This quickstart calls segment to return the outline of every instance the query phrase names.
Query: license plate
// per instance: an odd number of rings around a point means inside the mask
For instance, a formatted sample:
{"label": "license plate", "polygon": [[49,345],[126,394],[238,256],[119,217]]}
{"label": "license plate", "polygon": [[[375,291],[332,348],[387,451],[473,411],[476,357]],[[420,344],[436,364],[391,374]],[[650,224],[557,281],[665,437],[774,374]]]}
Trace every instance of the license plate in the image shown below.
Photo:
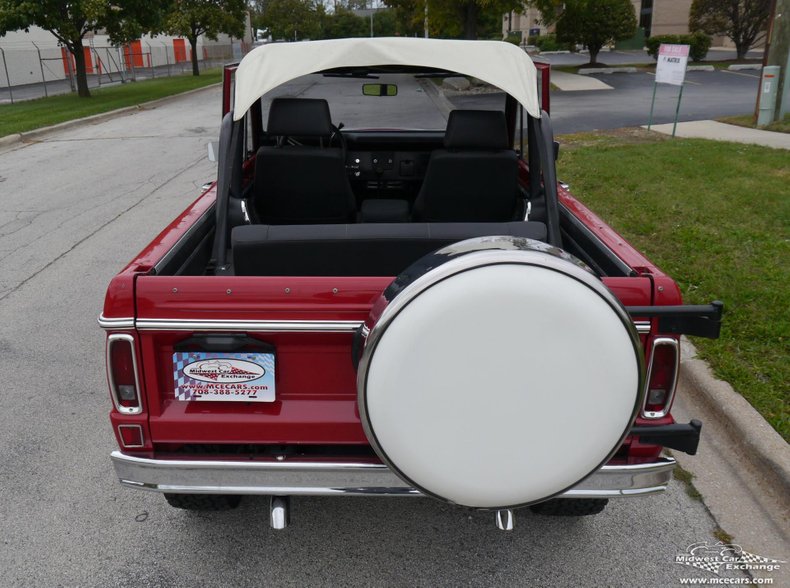
{"label": "license plate", "polygon": [[275,353],[250,352],[228,353],[185,351],[173,353],[175,399],[182,401],[222,401],[273,402],[275,398]]}

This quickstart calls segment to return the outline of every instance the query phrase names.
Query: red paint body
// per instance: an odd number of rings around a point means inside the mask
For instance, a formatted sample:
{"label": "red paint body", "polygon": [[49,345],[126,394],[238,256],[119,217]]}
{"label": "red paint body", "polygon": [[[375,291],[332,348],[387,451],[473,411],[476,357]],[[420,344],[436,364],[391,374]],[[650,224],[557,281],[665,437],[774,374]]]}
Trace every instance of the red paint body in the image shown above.
{"label": "red paint body", "polygon": [[[367,444],[356,405],[356,374],[351,362],[351,333],[274,333],[253,335],[277,348],[277,400],[273,403],[188,403],[175,400],[172,364],[173,345],[192,335],[182,331],[134,331],[144,402],[144,413],[132,416],[111,412],[112,424],[142,424],[146,445],[135,452],[152,453],[153,443],[332,444]],[[363,321],[393,276],[371,277],[308,277],[166,276],[148,275],[151,269],[176,243],[183,234],[213,203],[216,194],[213,186],[151,242],[109,285],[104,308],[104,318],[247,320],[326,320]],[[676,285],[639,252],[566,191],[561,191],[561,203],[581,220],[626,263],[641,272],[639,277],[606,277],[603,281],[625,305],[676,304],[682,303]],[[654,446],[642,446],[626,441],[628,463],[654,458],[660,449]],[[641,337],[648,353],[652,336]],[[651,424],[671,424],[671,416]]]}

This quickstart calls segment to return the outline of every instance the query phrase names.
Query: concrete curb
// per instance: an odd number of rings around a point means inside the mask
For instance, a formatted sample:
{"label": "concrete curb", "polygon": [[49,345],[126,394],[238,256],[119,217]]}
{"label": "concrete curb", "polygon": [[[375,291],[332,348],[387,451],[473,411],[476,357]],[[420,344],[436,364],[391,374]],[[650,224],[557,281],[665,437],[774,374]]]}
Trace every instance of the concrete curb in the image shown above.
{"label": "concrete curb", "polygon": [[730,64],[727,69],[730,71],[755,70],[762,70],[762,64]]}
{"label": "concrete curb", "polygon": [[578,74],[581,75],[606,74],[623,73],[637,73],[639,70],[635,67],[604,67],[600,68],[594,68],[578,69]]}
{"label": "concrete curb", "polygon": [[10,146],[20,142],[32,141],[47,134],[85,125],[95,124],[147,108],[153,107],[171,102],[177,99],[221,86],[221,82],[190,90],[162,98],[102,113],[32,130],[24,133],[17,133],[0,138],[0,148]]}
{"label": "concrete curb", "polygon": [[453,105],[445,95],[443,90],[435,84],[429,79],[424,78],[419,80],[420,85],[446,120],[449,116],[449,113],[454,109]]}
{"label": "concrete curb", "polygon": [[12,145],[22,140],[22,136],[19,132],[14,134],[8,135],[0,138],[0,148]]}
{"label": "concrete curb", "polygon": [[681,375],[696,397],[705,407],[709,416],[722,424],[730,436],[733,444],[741,446],[757,464],[764,476],[764,479],[780,497],[790,500],[790,446],[752,406],[726,382],[715,377],[709,365],[697,357],[696,348],[684,337],[682,341],[683,360],[680,367]]}

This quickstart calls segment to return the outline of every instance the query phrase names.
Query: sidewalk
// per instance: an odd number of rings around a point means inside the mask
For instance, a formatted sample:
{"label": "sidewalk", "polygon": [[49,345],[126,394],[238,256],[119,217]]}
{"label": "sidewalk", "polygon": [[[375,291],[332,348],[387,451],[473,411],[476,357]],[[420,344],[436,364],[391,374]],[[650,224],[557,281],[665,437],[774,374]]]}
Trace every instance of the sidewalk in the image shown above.
{"label": "sidewalk", "polygon": [[[790,149],[790,134],[756,129],[727,124],[710,120],[682,122],[677,123],[676,136],[687,138],[702,138],[714,140],[760,145],[778,149]],[[650,130],[671,136],[673,124],[652,125]]]}
{"label": "sidewalk", "polygon": [[556,70],[551,70],[551,83],[562,91],[608,90],[612,90],[613,87],[593,77],[569,73]]}

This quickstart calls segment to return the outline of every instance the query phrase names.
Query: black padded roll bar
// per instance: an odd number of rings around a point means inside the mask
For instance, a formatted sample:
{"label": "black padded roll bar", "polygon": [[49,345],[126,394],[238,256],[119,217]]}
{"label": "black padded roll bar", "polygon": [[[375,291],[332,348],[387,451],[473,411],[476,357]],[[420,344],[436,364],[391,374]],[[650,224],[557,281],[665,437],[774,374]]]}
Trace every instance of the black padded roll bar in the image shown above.
{"label": "black padded roll bar", "polygon": [[[560,231],[558,195],[554,151],[554,138],[550,118],[547,112],[542,111],[540,120],[530,117],[529,131],[530,129],[530,164],[533,160],[533,146],[537,148],[540,165],[539,171],[542,175],[547,217],[548,241],[551,245],[562,247],[562,243]],[[530,166],[530,177],[534,172]],[[531,186],[535,184],[533,179]],[[532,140],[534,135],[534,145]]]}
{"label": "black padded roll bar", "polygon": [[242,134],[242,121],[234,122],[232,110],[223,117],[220,129],[220,138],[218,160],[218,171],[216,213],[216,226],[213,255],[215,271],[223,271],[227,264],[228,224],[228,204],[232,188],[238,183],[240,170],[240,153]]}

